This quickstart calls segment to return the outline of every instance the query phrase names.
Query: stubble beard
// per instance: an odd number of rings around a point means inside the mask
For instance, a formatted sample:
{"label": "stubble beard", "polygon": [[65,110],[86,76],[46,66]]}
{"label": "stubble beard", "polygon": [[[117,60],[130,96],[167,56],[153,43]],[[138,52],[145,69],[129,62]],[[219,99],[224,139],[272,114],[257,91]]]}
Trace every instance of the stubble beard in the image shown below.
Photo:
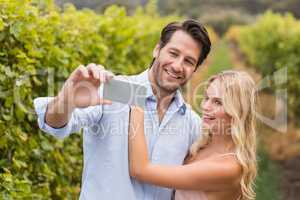
{"label": "stubble beard", "polygon": [[[162,96],[159,94],[164,94],[164,96],[167,96],[175,93],[175,92],[186,84],[188,80],[180,84],[165,84],[163,79],[161,78],[164,72],[163,67],[164,66],[161,66],[160,62],[156,60],[151,66],[153,71],[153,79],[155,83],[154,83],[157,91],[156,91],[158,96]],[[161,68],[161,71],[158,70]]]}
{"label": "stubble beard", "polygon": [[153,70],[153,77],[155,84],[154,82],[157,91],[156,92],[158,96],[161,96],[161,94],[168,95],[170,95],[176,92],[176,91],[180,86],[181,85],[174,86],[176,85],[169,85],[167,82],[167,84],[164,82],[166,81],[161,78],[164,72],[164,70],[162,69],[159,72],[159,68],[162,68],[162,66],[160,64],[158,61],[154,62],[152,66],[155,69],[151,69]]}

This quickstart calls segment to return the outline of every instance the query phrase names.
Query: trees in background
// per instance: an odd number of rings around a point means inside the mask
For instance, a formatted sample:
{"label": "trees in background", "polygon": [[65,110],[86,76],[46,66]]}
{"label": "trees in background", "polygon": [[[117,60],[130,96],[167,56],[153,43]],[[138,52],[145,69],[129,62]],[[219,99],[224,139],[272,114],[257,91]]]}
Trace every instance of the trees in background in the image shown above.
{"label": "trees in background", "polygon": [[[167,15],[174,14],[191,18],[201,19],[200,21],[213,27],[219,35],[223,35],[231,25],[238,24],[248,24],[256,20],[256,16],[267,10],[272,10],[275,12],[291,12],[296,17],[300,18],[300,4],[298,0],[289,0],[285,1],[277,0],[158,0],[152,1],[157,3],[158,11],[161,15]],[[85,7],[93,9],[101,13],[107,6],[114,4],[125,6],[129,14],[133,14],[136,7],[139,6],[144,6],[150,0],[88,0],[84,1],[76,0],[55,0],[61,7],[64,3],[69,2],[73,3],[76,7],[80,9]]]}
{"label": "trees in background", "polygon": [[96,63],[103,64],[110,70],[117,74],[131,74],[140,72],[148,66],[152,58],[152,51],[158,39],[162,28],[176,17],[160,17],[151,5],[144,9],[140,9],[130,16],[126,15],[126,9],[115,6],[111,6],[105,9],[104,13],[98,14],[90,10],[78,10],[70,4],[59,10],[52,0],[29,0],[27,1],[1,1],[0,6],[0,154],[0,199],[53,199],[57,200],[64,199],[77,199],[79,194],[82,168],[82,134],[74,134],[63,140],[59,140],[43,132],[38,128],[36,114],[33,110],[33,98],[40,96],[55,96],[70,73],[80,64]]}

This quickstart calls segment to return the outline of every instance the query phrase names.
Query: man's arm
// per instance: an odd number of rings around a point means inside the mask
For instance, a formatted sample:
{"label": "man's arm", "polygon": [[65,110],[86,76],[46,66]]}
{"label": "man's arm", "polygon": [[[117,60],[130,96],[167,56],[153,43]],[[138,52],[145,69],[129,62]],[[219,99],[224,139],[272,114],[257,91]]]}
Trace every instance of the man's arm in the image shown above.
{"label": "man's arm", "polygon": [[35,99],[34,100],[34,107],[37,114],[38,120],[37,118],[38,124],[40,129],[54,136],[59,138],[63,138],[67,136],[72,133],[79,132],[82,127],[87,127],[93,125],[94,123],[98,123],[102,115],[102,105],[92,106],[85,108],[75,108],[71,114],[70,115],[69,119],[65,125],[59,128],[57,128],[53,127],[48,124],[47,124],[45,119],[46,115],[47,107],[49,104],[54,98],[55,97],[39,97]]}
{"label": "man's arm", "polygon": [[63,87],[59,93],[49,104],[46,113],[45,121],[52,127],[57,128],[64,126],[69,120],[71,114],[75,108],[82,108],[101,104],[110,103],[110,101],[102,99],[99,94],[99,90],[100,84],[108,80],[108,75],[103,68],[98,67],[94,64],[89,64],[87,67],[81,66],[75,69],[65,83]]}
{"label": "man's arm", "polygon": [[67,102],[64,102],[64,100],[60,98],[57,96],[58,97],[54,97],[52,101],[51,100],[47,106],[47,107],[45,115],[45,123],[54,128],[61,128],[65,126],[66,126],[74,109],[74,108],[68,106]]}
{"label": "man's arm", "polygon": [[[38,119],[40,128],[47,132],[53,133],[59,137],[63,137],[74,131],[78,131],[80,127],[88,119],[94,118],[93,113],[88,113],[94,110],[99,110],[100,104],[110,104],[110,101],[102,99],[99,90],[100,84],[110,79],[113,76],[95,64],[89,64],[87,67],[81,66],[75,69],[65,83],[63,87],[57,96],[53,98],[38,98],[34,100],[35,109],[40,119]],[[97,112],[98,116],[101,113]]]}

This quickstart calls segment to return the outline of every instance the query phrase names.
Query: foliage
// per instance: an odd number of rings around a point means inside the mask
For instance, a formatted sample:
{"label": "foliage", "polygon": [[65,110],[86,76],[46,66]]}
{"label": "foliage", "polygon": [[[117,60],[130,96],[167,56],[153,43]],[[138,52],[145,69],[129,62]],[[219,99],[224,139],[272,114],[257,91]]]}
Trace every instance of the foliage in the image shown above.
{"label": "foliage", "polygon": [[240,35],[240,30],[241,30],[243,26],[236,25],[232,25],[232,27],[231,25],[225,34],[224,37],[227,41],[234,42],[232,43],[236,44],[238,43],[238,39]]}
{"label": "foliage", "polygon": [[225,10],[230,11],[235,11],[252,15],[256,15],[264,12],[268,9],[283,13],[288,11],[293,13],[296,17],[300,18],[300,5],[298,0],[277,1],[273,0],[209,0],[211,1],[203,0],[159,0],[158,5],[160,13],[165,14],[176,13],[190,17],[199,18],[197,17],[202,17],[203,14],[206,15],[218,13]]}
{"label": "foliage", "polygon": [[[263,12],[267,9],[271,9],[275,11],[285,12],[288,11],[292,12],[295,16],[300,17],[299,0],[274,1],[276,0],[209,0],[211,1],[203,0],[157,0],[158,6],[160,13],[169,15],[170,13],[174,13],[176,12],[182,15],[190,16],[195,16],[197,17],[206,12],[208,8],[219,8],[235,10],[240,10],[255,14]],[[115,4],[125,6],[127,10],[132,11],[139,5],[144,5],[150,0],[90,0],[86,1],[80,0],[55,0],[59,5],[63,5],[65,3],[71,3],[75,5],[78,9],[87,8],[99,10],[103,10],[112,4]]]}
{"label": "foliage", "polygon": [[210,40],[212,44],[212,46],[215,44],[219,41],[219,37],[218,35],[213,28],[208,25],[205,25],[205,27],[208,33]]}
{"label": "foliage", "polygon": [[[278,86],[275,85],[274,80],[271,80],[271,85],[274,91],[277,88],[287,88],[288,97],[289,115],[290,119],[295,119],[295,122],[299,121],[300,115],[300,103],[298,100],[300,96],[300,81],[299,77],[300,71],[300,22],[291,15],[290,14],[284,15],[276,14],[271,12],[267,12],[252,25],[231,29],[231,31],[226,35],[231,39],[235,40],[244,54],[245,54],[250,64],[255,67],[256,70],[261,73],[263,77],[270,76],[279,70],[287,69],[287,81],[286,81]],[[283,75],[283,73],[281,72],[276,75]]]}
{"label": "foliage", "polygon": [[267,199],[278,200],[282,199],[282,195],[280,190],[279,189],[279,182],[281,177],[280,170],[279,166],[274,162],[273,163],[267,155],[268,154],[261,149],[259,152],[258,159],[259,157],[258,163],[259,169],[257,178],[256,183],[256,192],[257,196],[256,199],[259,200],[265,200]]}
{"label": "foliage", "polygon": [[209,64],[206,76],[209,77],[216,74],[221,72],[222,71],[227,70],[233,68],[231,60],[230,62],[229,51],[226,41],[222,40],[220,40],[217,45],[213,47],[212,52],[211,63]]}
{"label": "foliage", "polygon": [[36,116],[33,111],[32,104],[34,98],[40,96],[50,96],[55,95],[65,79],[79,64],[96,63],[104,64],[107,68],[116,73],[128,74],[140,72],[150,63],[152,50],[159,37],[161,29],[165,24],[178,18],[173,16],[161,18],[150,9],[146,10],[139,8],[134,15],[128,17],[124,8],[113,6],[107,8],[103,14],[96,14],[90,10],[77,10],[71,4],[65,5],[60,11],[52,0],[34,0],[18,1],[0,0],[0,153],[0,199],[73,199],[78,198],[82,166],[82,138],[80,134],[75,134],[62,141],[54,138],[40,131],[37,126]]}
{"label": "foliage", "polygon": [[228,29],[230,27],[233,25],[243,25],[251,23],[256,18],[242,11],[237,10],[233,10],[221,8],[217,9],[218,8],[214,8],[210,10],[212,11],[205,14],[201,14],[200,21],[205,24],[209,24],[219,35],[223,35]]}

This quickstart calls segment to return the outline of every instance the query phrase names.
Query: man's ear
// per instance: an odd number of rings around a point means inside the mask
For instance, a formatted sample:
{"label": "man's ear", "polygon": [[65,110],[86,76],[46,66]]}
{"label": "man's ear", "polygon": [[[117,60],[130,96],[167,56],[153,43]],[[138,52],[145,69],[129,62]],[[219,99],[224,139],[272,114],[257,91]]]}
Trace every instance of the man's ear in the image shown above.
{"label": "man's ear", "polygon": [[160,49],[160,45],[158,44],[157,43],[153,51],[153,58],[157,58],[159,54]]}

